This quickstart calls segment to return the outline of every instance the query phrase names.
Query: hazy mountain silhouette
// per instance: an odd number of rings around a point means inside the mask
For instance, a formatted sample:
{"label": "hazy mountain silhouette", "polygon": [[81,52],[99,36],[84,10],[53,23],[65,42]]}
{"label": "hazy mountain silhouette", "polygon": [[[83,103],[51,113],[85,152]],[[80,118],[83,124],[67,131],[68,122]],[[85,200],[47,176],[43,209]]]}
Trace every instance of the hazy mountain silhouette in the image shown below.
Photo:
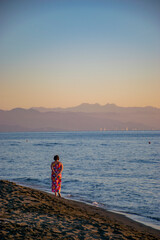
{"label": "hazy mountain silhouette", "polygon": [[97,103],[95,104],[93,104],[83,103],[78,106],[73,107],[69,108],[52,108],[36,107],[31,109],[37,110],[41,112],[55,111],[62,112],[66,111],[73,112],[102,112],[115,111],[119,111],[117,110],[121,107],[119,107],[114,104],[107,104],[103,106]]}
{"label": "hazy mountain silhouette", "polygon": [[13,109],[9,111],[0,110],[0,132],[27,131],[90,131],[105,130],[103,129],[110,130],[160,130],[160,109],[151,107],[126,107],[128,108],[116,106],[115,104],[107,104],[103,106],[98,104],[89,104],[85,103],[78,106],[71,108],[37,108],[25,109],[19,108]]}
{"label": "hazy mountain silhouette", "polygon": [[109,103],[105,105],[101,105],[97,103],[95,104],[93,104],[83,103],[79,105],[74,107],[66,108],[53,108],[35,107],[34,107],[30,109],[37,110],[40,112],[47,112],[51,111],[58,112],[88,112],[86,113],[91,112],[127,112],[129,111],[133,112],[142,111],[144,112],[149,111],[153,112],[158,111],[160,111],[160,109],[149,106],[145,107],[120,107],[114,104],[109,104]]}

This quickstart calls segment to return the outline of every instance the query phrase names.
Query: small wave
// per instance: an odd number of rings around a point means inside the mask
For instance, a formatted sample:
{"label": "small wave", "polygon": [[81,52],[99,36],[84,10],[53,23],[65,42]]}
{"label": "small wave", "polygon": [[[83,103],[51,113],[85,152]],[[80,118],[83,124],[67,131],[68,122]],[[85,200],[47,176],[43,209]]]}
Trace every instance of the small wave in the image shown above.
{"label": "small wave", "polygon": [[66,197],[69,198],[73,197],[73,195],[71,194],[67,194]]}
{"label": "small wave", "polygon": [[46,143],[36,143],[32,145],[34,146],[38,146],[51,147],[55,145],[62,145],[75,146],[78,144],[76,143],[59,143],[61,142],[57,143],[59,142],[48,143],[44,142]]}
{"label": "small wave", "polygon": [[10,180],[16,183],[24,186],[33,188],[38,189],[46,190],[50,189],[50,178],[40,180],[40,179],[33,178],[29,178],[25,177],[27,178],[15,178]]}
{"label": "small wave", "polygon": [[47,185],[48,185],[50,180],[50,178],[40,180],[40,179],[33,178],[29,178],[25,177],[26,178],[16,178],[12,179],[13,181],[24,184],[30,185],[34,184],[32,185],[39,185],[37,186],[42,185],[40,186],[44,185],[42,186]]}
{"label": "small wave", "polygon": [[4,161],[9,159],[5,157],[1,157],[1,161]]}
{"label": "small wave", "polygon": [[98,207],[103,208],[105,209],[104,204],[94,201],[95,202],[91,201],[90,200],[76,194],[72,195],[74,194],[66,194],[65,197],[71,199],[75,201],[86,203],[86,204]]}
{"label": "small wave", "polygon": [[55,145],[62,145],[62,143],[39,143],[37,144],[33,144],[33,146],[38,146],[49,147],[53,147]]}
{"label": "small wave", "polygon": [[69,143],[65,145],[72,146],[76,146],[78,144],[76,143]]}
{"label": "small wave", "polygon": [[160,230],[160,218],[156,217],[146,216],[140,214],[134,213],[129,213],[121,212],[117,212],[124,215],[135,221],[139,222],[148,226],[150,226],[156,229]]}
{"label": "small wave", "polygon": [[110,212],[111,211],[116,212],[120,214],[124,215],[134,220],[142,223],[146,225],[151,226],[148,224],[152,224],[153,225],[152,227],[160,229],[160,218],[158,217],[154,217],[147,215],[139,213],[132,211],[128,211],[114,210],[111,209],[117,209],[115,208],[111,208]]}
{"label": "small wave", "polygon": [[147,218],[155,220],[159,222],[160,222],[160,218],[158,217],[147,216]]}
{"label": "small wave", "polygon": [[[69,183],[70,185],[71,181],[70,180],[63,180],[63,184],[65,184]],[[74,180],[72,180],[72,183],[79,183],[81,181],[76,179]]]}
{"label": "small wave", "polygon": [[140,160],[136,162],[141,163],[142,163],[146,164],[144,163],[149,164],[153,164],[153,161],[156,159],[148,159],[150,160],[144,159],[140,159]]}
{"label": "small wave", "polygon": [[17,143],[11,143],[10,146],[19,146],[19,144]]}
{"label": "small wave", "polygon": [[38,179],[36,179],[24,177],[25,178],[14,178],[13,181],[17,181],[28,182],[40,182],[40,180]]}
{"label": "small wave", "polygon": [[98,202],[94,202],[92,203],[94,206],[98,206],[99,205]]}

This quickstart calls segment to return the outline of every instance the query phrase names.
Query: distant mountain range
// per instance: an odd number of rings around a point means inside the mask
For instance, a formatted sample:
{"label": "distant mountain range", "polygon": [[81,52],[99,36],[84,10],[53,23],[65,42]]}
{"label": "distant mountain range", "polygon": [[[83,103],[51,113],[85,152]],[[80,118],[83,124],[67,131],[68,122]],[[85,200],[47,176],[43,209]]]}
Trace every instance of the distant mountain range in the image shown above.
{"label": "distant mountain range", "polygon": [[149,106],[145,107],[120,107],[114,104],[109,104],[109,103],[105,105],[101,105],[97,103],[95,104],[81,103],[83,104],[74,107],[68,108],[53,108],[35,107],[34,107],[30,109],[37,110],[40,112],[48,112],[52,111],[57,112],[88,112],[119,112],[130,111],[131,109],[132,113],[134,111],[160,111],[160,109]]}
{"label": "distant mountain range", "polygon": [[98,104],[90,104],[84,103],[80,105],[72,108],[45,108],[41,107],[28,109],[17,108],[9,111],[0,110],[0,132],[32,131],[83,131],[116,130],[160,130],[160,109],[151,107],[120,107],[114,104],[107,104],[103,106]]}

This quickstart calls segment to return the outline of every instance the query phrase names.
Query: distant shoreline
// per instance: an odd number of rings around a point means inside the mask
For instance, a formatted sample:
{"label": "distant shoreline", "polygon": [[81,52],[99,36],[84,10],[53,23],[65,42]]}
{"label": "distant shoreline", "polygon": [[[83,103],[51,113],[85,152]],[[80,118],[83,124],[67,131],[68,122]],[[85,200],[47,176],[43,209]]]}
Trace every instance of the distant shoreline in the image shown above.
{"label": "distant shoreline", "polygon": [[0,222],[1,226],[0,233],[3,239],[7,239],[11,237],[15,239],[23,239],[27,238],[34,239],[36,238],[41,239],[83,239],[90,239],[88,238],[97,239],[107,239],[111,238],[122,239],[160,239],[160,231],[134,221],[120,214],[115,213],[79,202],[53,196],[52,194],[19,185],[12,182],[1,180],[0,183],[0,197],[1,209]]}
{"label": "distant shoreline", "polygon": [[0,132],[28,132],[33,131],[37,132],[64,131],[111,131],[124,130],[126,131],[131,130],[135,131],[140,130],[160,130],[160,109],[151,107],[128,107],[120,107],[112,104],[108,104],[103,106],[91,104],[83,104],[76,107],[64,109],[47,109],[35,108],[26,109],[20,108],[16,108],[8,111],[0,110]]}
{"label": "distant shoreline", "polygon": [[98,130],[73,130],[71,131],[0,131],[0,133],[70,133],[74,132],[72,133],[76,132],[74,133],[79,132],[77,133],[84,132],[103,132],[101,133],[106,132],[160,132],[160,130],[102,130],[104,131]]}

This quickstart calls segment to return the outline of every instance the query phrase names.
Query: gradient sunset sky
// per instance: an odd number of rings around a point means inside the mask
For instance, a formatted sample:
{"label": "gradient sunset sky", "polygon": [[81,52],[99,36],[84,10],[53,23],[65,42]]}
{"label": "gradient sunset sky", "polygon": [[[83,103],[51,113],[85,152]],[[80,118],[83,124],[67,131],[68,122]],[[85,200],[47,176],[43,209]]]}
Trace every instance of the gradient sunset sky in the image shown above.
{"label": "gradient sunset sky", "polygon": [[0,0],[0,109],[9,110],[16,107],[21,107],[26,108],[43,106],[44,107],[70,107],[78,105],[82,103],[98,103],[103,105],[107,103],[114,103],[120,106],[149,106],[160,107],[160,0],[66,0]]}

